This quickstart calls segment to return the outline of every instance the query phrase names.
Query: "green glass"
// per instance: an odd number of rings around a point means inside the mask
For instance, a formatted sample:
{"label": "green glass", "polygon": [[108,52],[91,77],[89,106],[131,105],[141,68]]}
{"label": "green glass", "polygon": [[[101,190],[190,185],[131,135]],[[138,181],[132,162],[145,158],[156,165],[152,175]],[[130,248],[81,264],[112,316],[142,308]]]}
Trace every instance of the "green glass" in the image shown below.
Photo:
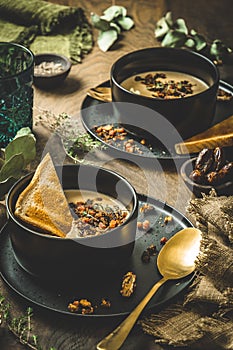
{"label": "green glass", "polygon": [[33,81],[34,59],[33,53],[29,49],[18,44],[12,43],[0,42],[0,147],[3,148],[13,139],[17,131],[23,127],[28,127],[32,128],[33,89],[32,86]]}

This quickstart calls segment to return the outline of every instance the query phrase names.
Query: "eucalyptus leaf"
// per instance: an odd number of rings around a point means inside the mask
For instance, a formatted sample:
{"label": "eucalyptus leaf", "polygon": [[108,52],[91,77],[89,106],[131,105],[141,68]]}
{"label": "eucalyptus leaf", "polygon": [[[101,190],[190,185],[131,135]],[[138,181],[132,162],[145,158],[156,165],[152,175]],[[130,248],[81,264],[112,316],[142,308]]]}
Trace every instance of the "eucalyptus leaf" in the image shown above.
{"label": "eucalyptus leaf", "polygon": [[195,48],[195,43],[194,39],[188,38],[184,45],[189,48]]}
{"label": "eucalyptus leaf", "polygon": [[170,11],[168,11],[165,16],[165,19],[169,27],[173,27],[174,23],[172,16],[172,12]]}
{"label": "eucalyptus leaf", "polygon": [[17,132],[15,136],[15,138],[19,136],[28,135],[32,134],[32,132],[30,128],[31,127],[24,127],[19,130]]}
{"label": "eucalyptus leaf", "polygon": [[192,29],[191,28],[190,33],[192,36],[196,36],[197,34],[196,30]]}
{"label": "eucalyptus leaf", "polygon": [[176,30],[177,30],[185,34],[186,35],[188,35],[188,29],[184,20],[185,19],[180,18],[176,20],[175,24]]}
{"label": "eucalyptus leaf", "polygon": [[202,35],[198,34],[195,30],[191,29],[190,33],[192,37],[195,42],[195,47],[196,51],[200,51],[205,48],[207,44],[205,39]]}
{"label": "eucalyptus leaf", "polygon": [[218,39],[214,40],[210,47],[210,55],[216,59],[218,60],[222,60],[226,55],[232,52],[231,48],[229,48],[220,40],[216,40]]}
{"label": "eucalyptus leaf", "polygon": [[91,14],[91,21],[93,25],[96,29],[98,29],[102,31],[105,31],[110,29],[110,23],[96,14]]}
{"label": "eucalyptus leaf", "polygon": [[169,32],[170,28],[165,18],[166,17],[162,17],[157,23],[155,29],[155,36],[157,39],[161,39]]}
{"label": "eucalyptus leaf", "polygon": [[19,154],[20,152],[23,156],[24,160],[24,166],[25,166],[36,157],[36,141],[34,135],[30,134],[26,134],[26,135],[16,137],[8,144],[5,150],[5,160],[8,161],[15,154]]}
{"label": "eucalyptus leaf", "polygon": [[123,30],[130,30],[134,25],[134,21],[129,17],[122,17],[124,18],[117,19],[117,23],[121,26]]}
{"label": "eucalyptus leaf", "polygon": [[115,29],[116,30],[118,35],[121,33],[121,27],[115,23],[114,22],[110,22],[110,27],[111,29]]}
{"label": "eucalyptus leaf", "polygon": [[117,39],[118,37],[117,31],[113,29],[111,30],[105,31],[100,33],[97,40],[98,42],[99,47],[102,51],[106,52],[113,44]]}
{"label": "eucalyptus leaf", "polygon": [[103,13],[105,13],[100,17],[103,19],[104,19],[109,22],[118,17],[125,17],[127,15],[127,11],[125,7],[121,6],[119,6],[113,5],[106,9]]}
{"label": "eucalyptus leaf", "polygon": [[162,41],[162,46],[167,47],[180,47],[184,45],[187,39],[185,33],[181,32],[178,30],[170,30],[166,35]]}
{"label": "eucalyptus leaf", "polygon": [[109,49],[118,38],[122,30],[129,30],[134,26],[134,22],[131,18],[127,16],[127,12],[126,7],[113,5],[108,8],[104,11],[102,17],[95,14],[91,14],[91,20],[94,27],[100,31],[97,40],[98,45],[101,50],[105,52]]}
{"label": "eucalyptus leaf", "polygon": [[8,161],[6,161],[0,171],[0,182],[4,181],[11,177],[13,177],[17,179],[21,177],[22,171],[24,167],[24,157],[22,153],[21,153],[13,155]]}
{"label": "eucalyptus leaf", "polygon": [[212,44],[208,44],[206,39],[201,35],[197,33],[194,29],[189,30],[183,18],[178,18],[174,23],[171,12],[167,12],[165,16],[158,20],[155,27],[155,37],[160,41],[162,46],[169,47],[185,47],[191,49],[195,51],[200,51],[204,50],[207,55],[212,57],[212,58],[216,64],[220,64],[227,59],[227,56],[232,53],[232,49],[224,44],[219,40],[215,40]]}

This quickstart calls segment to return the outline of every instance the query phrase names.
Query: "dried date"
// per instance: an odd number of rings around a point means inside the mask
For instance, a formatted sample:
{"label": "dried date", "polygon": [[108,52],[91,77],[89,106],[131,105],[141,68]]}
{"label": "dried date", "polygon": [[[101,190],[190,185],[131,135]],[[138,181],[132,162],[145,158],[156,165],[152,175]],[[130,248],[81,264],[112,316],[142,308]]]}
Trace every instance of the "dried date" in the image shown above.
{"label": "dried date", "polygon": [[195,169],[196,169],[200,171],[204,174],[206,174],[211,167],[213,163],[213,153],[214,153],[212,149],[204,148],[199,154],[196,161],[195,165]]}
{"label": "dried date", "polygon": [[224,181],[230,178],[231,175],[232,177],[233,171],[233,162],[232,162],[224,165],[219,171],[211,172],[207,175],[207,179],[209,184],[213,185],[220,184],[224,179]]}
{"label": "dried date", "polygon": [[227,162],[225,158],[225,154],[223,148],[217,147],[214,150],[205,148],[199,154],[196,160],[194,170],[189,174],[190,179],[196,183],[206,185],[218,185],[228,180],[232,176],[233,170],[233,162]]}
{"label": "dried date", "polygon": [[226,161],[225,156],[225,154],[222,148],[218,147],[216,147],[213,152],[213,160],[212,171],[218,172],[224,165]]}
{"label": "dried date", "polygon": [[194,169],[190,174],[190,176],[189,176],[191,180],[195,182],[200,184],[204,182],[205,182],[205,177],[203,173],[199,170],[198,169]]}

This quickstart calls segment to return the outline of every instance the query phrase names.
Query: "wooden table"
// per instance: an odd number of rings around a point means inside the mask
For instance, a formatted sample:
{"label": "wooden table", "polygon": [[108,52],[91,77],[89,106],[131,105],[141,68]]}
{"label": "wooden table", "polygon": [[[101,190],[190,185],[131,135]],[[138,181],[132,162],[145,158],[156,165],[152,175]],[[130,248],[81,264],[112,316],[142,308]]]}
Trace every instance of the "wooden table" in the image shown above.
{"label": "wooden table", "polygon": [[[49,110],[56,114],[65,112],[71,115],[78,115],[82,103],[88,89],[109,79],[110,68],[114,61],[124,54],[134,50],[148,47],[159,46],[154,36],[155,22],[169,10],[173,12],[174,18],[181,17],[185,18],[189,28],[194,28],[210,40],[220,37],[227,45],[232,45],[232,5],[231,0],[227,0],[207,2],[200,0],[190,2],[183,0],[146,0],[123,0],[118,4],[124,6],[128,9],[128,13],[134,18],[135,26],[132,30],[123,34],[121,39],[115,44],[111,50],[105,53],[101,51],[96,44],[90,54],[85,57],[82,64],[73,66],[69,75],[64,84],[56,89],[48,92],[35,88],[34,109],[34,116],[45,110]],[[73,320],[42,309],[33,307],[34,311],[33,321],[34,333],[38,335],[43,349],[48,349],[53,346],[58,350],[94,350],[97,342],[116,326],[116,321]],[[166,202],[185,214],[185,208],[192,194],[186,187],[179,176],[179,166],[170,162],[161,165],[162,169],[156,169],[150,166],[141,168],[138,164],[128,163],[118,160],[112,160],[103,165],[120,173],[128,179],[139,193],[152,195],[156,198]],[[142,334],[137,326],[121,350],[152,350],[161,349],[160,345],[155,345],[153,339]],[[112,4],[102,0],[51,0],[51,2],[83,7],[88,18],[91,12],[101,14],[103,10]],[[0,280],[0,291],[10,302],[13,311],[16,315],[24,313],[28,304],[6,287],[2,280]],[[15,350],[24,348],[16,340],[5,328],[0,328],[0,350]],[[224,65],[220,70],[221,78],[229,83],[233,83],[232,65]],[[34,131],[38,138],[40,147],[38,152],[42,151],[41,140],[46,140],[50,136],[42,126],[35,126]],[[96,42],[97,33],[94,29],[94,38]]]}

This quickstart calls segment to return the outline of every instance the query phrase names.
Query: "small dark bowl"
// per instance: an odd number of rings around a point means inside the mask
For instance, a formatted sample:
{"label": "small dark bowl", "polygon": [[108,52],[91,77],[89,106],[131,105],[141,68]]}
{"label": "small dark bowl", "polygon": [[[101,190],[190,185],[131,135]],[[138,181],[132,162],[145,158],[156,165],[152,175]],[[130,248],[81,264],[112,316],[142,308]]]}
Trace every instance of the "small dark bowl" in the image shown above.
{"label": "small dark bowl", "polygon": [[40,233],[39,231],[28,226],[14,215],[16,201],[19,195],[29,183],[32,178],[33,174],[29,174],[18,181],[11,189],[8,194],[6,202],[7,212],[9,217],[8,224],[8,228],[13,250],[16,260],[23,269],[35,276],[48,279],[65,279],[74,276],[85,274],[90,276],[97,273],[104,273],[104,271],[121,266],[128,260],[132,253],[134,247],[136,231],[138,210],[138,202],[136,193],[132,186],[121,176],[109,170],[87,165],[65,165],[56,167],[57,172],[61,181],[64,190],[69,189],[83,189],[96,191],[108,195],[121,201],[128,209],[130,213],[126,221],[121,225],[107,232],[97,236],[91,236],[83,238],[62,238]]}
{"label": "small dark bowl", "polygon": [[43,74],[39,75],[34,73],[33,81],[35,85],[36,86],[42,89],[49,89],[57,87],[65,80],[69,73],[71,68],[71,63],[67,57],[61,55],[49,53],[43,53],[45,54],[41,54],[35,55],[34,59],[35,61],[35,65],[39,65],[43,62],[52,62],[61,64],[63,69],[61,72],[54,74],[47,74],[49,75]]}
{"label": "small dark bowl", "polygon": [[196,197],[202,197],[202,193],[209,194],[209,193],[213,187],[214,188],[217,194],[220,195],[232,195],[233,193],[233,183],[232,181],[228,181],[221,184],[212,186],[210,185],[202,185],[195,182],[191,180],[189,176],[192,171],[193,171],[195,167],[195,163],[197,158],[192,158],[190,159],[189,159],[183,163],[180,169],[181,175],[188,188],[194,193]]}
{"label": "small dark bowl", "polygon": [[[129,53],[120,58],[112,65],[110,78],[112,93],[112,98],[114,102],[125,102],[142,105],[156,111],[173,125],[183,139],[187,138],[208,128],[213,120],[215,110],[217,93],[219,82],[219,73],[215,65],[207,58],[197,53],[183,49],[167,48],[148,48]],[[174,71],[189,74],[205,82],[209,87],[202,92],[184,98],[166,99],[153,98],[136,94],[122,87],[121,83],[130,76],[150,71],[158,71],[162,72],[169,71]],[[136,125],[143,128],[151,122],[151,126],[146,130],[150,130],[154,125],[161,129],[161,125],[158,121],[155,113],[147,118],[147,109],[143,115],[136,117],[127,111],[127,105],[120,103],[116,107],[120,116],[125,124]]]}

